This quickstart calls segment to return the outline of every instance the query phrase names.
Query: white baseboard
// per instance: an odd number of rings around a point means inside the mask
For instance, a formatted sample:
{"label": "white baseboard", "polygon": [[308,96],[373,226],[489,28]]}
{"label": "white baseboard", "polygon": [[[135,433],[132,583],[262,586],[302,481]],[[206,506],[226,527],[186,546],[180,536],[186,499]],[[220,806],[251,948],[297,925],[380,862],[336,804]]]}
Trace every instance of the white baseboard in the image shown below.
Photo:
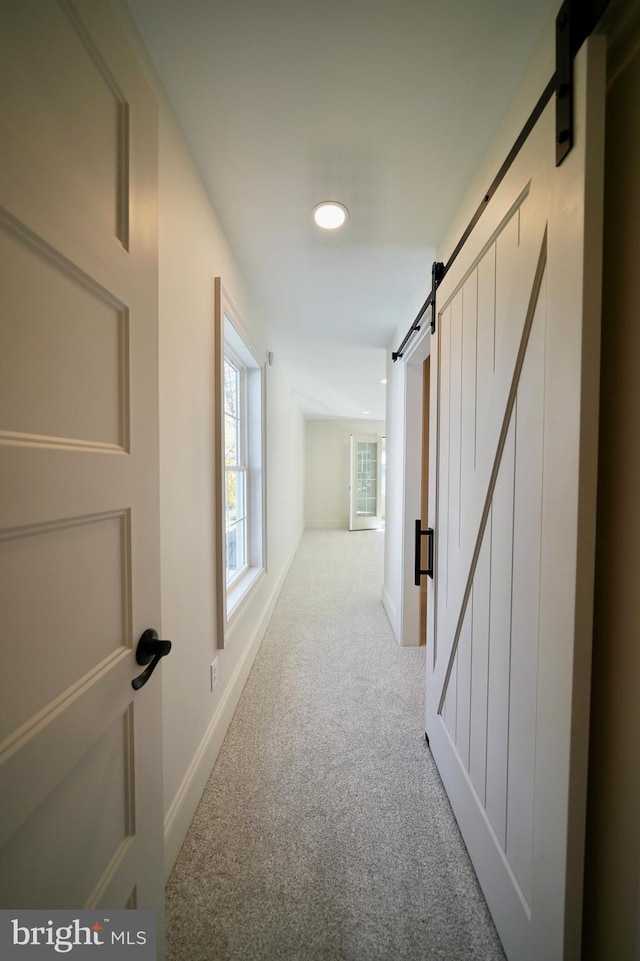
{"label": "white baseboard", "polygon": [[348,529],[348,521],[340,520],[327,521],[325,520],[307,520],[305,523],[305,529],[332,530],[344,530]]}
{"label": "white baseboard", "polygon": [[259,649],[284,582],[302,537],[302,530],[270,595],[251,637],[223,693],[177,792],[166,814],[164,824],[165,858],[165,880],[168,880],[216,760],[241,695]]}

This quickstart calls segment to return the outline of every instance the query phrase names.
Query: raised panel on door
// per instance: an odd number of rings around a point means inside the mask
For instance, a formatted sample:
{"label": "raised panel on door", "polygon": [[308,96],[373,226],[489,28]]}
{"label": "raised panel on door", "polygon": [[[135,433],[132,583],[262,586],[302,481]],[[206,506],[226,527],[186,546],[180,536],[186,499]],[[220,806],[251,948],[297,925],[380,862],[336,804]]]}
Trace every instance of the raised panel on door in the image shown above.
{"label": "raised panel on door", "polygon": [[[118,300],[83,276],[46,244],[27,234],[10,221],[0,219],[0,259],[4,264],[5,277],[0,292],[0,313],[3,319],[3,349],[0,355],[0,410],[4,411],[1,437],[14,442],[73,445],[128,450],[128,310]],[[27,287],[24,282],[26,275],[31,279]],[[73,383],[73,392],[64,388]]]}
{"label": "raised panel on door", "polygon": [[128,101],[119,84],[106,50],[101,50],[82,17],[83,5],[64,0],[45,3],[40,0],[21,0],[3,8],[3,37],[0,61],[0,113],[7,128],[19,143],[21,151],[48,182],[85,208],[94,222],[101,225],[126,246],[128,234]]}
{"label": "raised panel on door", "polygon": [[[0,743],[105,662],[132,644],[131,613],[132,588],[130,576],[130,526],[128,512],[82,518],[72,518],[59,523],[5,531],[0,538],[0,637],[17,639],[3,667],[6,689],[0,705]],[[38,642],[38,658],[34,660],[33,644],[17,641],[24,638],[50,638],[50,643]],[[53,638],[64,639],[63,649]]]}
{"label": "raised panel on door", "polygon": [[95,0],[28,0],[3,6],[0,15],[0,336],[0,655],[3,667],[0,683],[0,906],[8,908],[152,907],[162,914],[163,890],[160,675],[135,694],[130,681],[142,669],[134,662],[137,639],[147,627],[159,627],[159,570],[156,193],[157,189],[157,119],[152,95],[108,4]]}
{"label": "raised panel on door", "polygon": [[545,111],[438,293],[437,330],[430,350],[438,384],[431,398],[430,510],[438,547],[434,585],[429,585],[434,654],[427,666],[427,730],[434,755],[509,960],[578,959],[580,947],[580,901],[588,729],[588,666],[590,662],[597,427],[599,316],[597,272],[601,194],[603,53],[601,40],[590,40],[577,59],[577,144],[559,169],[554,166],[553,106]]}
{"label": "raised panel on door", "polygon": [[116,718],[79,758],[77,762],[55,785],[46,798],[12,835],[0,852],[0,903],[13,906],[61,909],[82,905],[92,901],[91,893],[103,886],[105,873],[109,873],[125,859],[135,833],[133,784],[129,773],[134,760],[132,716],[130,709],[124,715]]}

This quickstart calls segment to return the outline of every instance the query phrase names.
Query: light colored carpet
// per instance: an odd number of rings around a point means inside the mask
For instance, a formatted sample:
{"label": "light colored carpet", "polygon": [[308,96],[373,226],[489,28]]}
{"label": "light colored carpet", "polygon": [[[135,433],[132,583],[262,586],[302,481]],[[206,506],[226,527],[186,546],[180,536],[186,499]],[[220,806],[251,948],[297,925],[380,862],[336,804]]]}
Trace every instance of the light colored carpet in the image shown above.
{"label": "light colored carpet", "polygon": [[419,961],[496,961],[504,956],[424,736],[424,650],[398,647],[380,601],[384,536],[377,532],[306,531],[217,762],[167,888],[167,932],[169,961]]}

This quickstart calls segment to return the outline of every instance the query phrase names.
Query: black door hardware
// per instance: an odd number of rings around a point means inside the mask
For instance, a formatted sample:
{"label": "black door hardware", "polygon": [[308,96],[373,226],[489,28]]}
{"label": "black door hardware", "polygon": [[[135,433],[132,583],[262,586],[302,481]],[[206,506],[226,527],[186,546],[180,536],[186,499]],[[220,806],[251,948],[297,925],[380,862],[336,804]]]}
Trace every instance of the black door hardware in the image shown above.
{"label": "black door hardware", "polygon": [[134,690],[138,690],[145,685],[162,657],[167,655],[171,649],[171,641],[159,639],[156,631],[152,629],[146,629],[140,638],[136,650],[136,662],[141,665],[148,665],[142,673],[131,681]]}
{"label": "black door hardware", "polygon": [[[425,574],[432,578],[434,577],[433,566],[433,553],[434,531],[431,527],[426,530],[421,530],[421,519],[415,520],[415,585],[419,587],[420,581],[420,576]],[[426,535],[429,539],[428,548],[428,568],[423,570],[420,565],[421,559],[421,538]]]}

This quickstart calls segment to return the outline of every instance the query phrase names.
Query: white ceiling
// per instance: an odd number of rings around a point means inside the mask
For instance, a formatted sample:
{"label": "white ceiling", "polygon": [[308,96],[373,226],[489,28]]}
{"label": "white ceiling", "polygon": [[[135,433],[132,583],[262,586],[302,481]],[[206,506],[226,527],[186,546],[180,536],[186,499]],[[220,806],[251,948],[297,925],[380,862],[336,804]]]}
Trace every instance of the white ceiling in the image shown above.
{"label": "white ceiling", "polygon": [[[397,328],[408,328],[428,293],[433,253],[548,18],[557,11],[559,0],[127,0],[165,86],[255,304],[274,332],[268,347],[284,367],[308,417],[332,417],[385,419],[385,348],[391,345]],[[325,199],[338,199],[350,209],[350,220],[339,232],[321,232],[311,221],[311,207]]]}

